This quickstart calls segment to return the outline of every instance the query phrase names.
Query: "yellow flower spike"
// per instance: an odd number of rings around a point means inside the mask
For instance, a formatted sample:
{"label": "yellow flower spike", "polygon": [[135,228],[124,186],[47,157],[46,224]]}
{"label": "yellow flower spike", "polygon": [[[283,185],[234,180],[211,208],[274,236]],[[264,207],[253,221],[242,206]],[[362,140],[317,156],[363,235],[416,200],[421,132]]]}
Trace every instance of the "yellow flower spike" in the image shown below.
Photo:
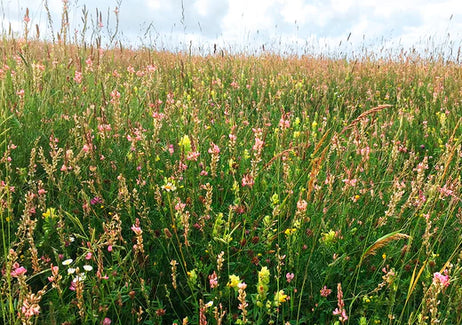
{"label": "yellow flower spike", "polygon": [[284,293],[284,290],[279,290],[281,291],[276,292],[274,299],[274,302],[276,306],[280,306],[280,304],[286,302],[288,299],[289,298],[287,294]]}
{"label": "yellow flower spike", "polygon": [[227,285],[229,287],[237,289],[238,284],[241,282],[239,276],[232,274],[233,275],[229,275],[229,281]]}
{"label": "yellow flower spike", "polygon": [[45,219],[50,218],[54,219],[55,218],[57,217],[55,213],[55,208],[48,208],[46,212],[42,214]]}

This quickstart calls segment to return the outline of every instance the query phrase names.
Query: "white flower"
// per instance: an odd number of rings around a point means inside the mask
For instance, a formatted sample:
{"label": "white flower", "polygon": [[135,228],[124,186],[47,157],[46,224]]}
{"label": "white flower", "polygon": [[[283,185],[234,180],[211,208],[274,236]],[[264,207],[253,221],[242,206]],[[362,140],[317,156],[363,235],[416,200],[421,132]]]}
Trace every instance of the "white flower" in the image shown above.
{"label": "white flower", "polygon": [[161,188],[168,192],[174,191],[176,190],[176,186],[170,182],[167,182],[165,185],[161,186]]}
{"label": "white flower", "polygon": [[73,259],[67,259],[63,261],[62,264],[63,265],[68,266],[66,265],[70,265],[73,261]]}
{"label": "white flower", "polygon": [[87,274],[84,273],[80,274],[73,279],[73,282],[76,283],[77,281],[82,282],[86,279],[86,275]]}
{"label": "white flower", "polygon": [[75,268],[69,268],[67,271],[68,274],[74,274],[76,270]]}
{"label": "white flower", "polygon": [[83,269],[88,272],[93,270],[93,267],[90,265],[85,265],[84,264]]}

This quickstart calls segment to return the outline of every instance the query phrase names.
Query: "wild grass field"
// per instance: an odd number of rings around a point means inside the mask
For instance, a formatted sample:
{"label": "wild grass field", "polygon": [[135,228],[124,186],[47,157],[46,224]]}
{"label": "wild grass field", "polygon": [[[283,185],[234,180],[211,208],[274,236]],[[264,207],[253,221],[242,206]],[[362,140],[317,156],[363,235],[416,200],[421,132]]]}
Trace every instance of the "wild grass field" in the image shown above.
{"label": "wild grass field", "polygon": [[61,41],[41,42],[30,39],[3,38],[0,49],[0,185],[1,251],[0,313],[3,324],[462,324],[462,243],[461,166],[462,67],[437,57],[424,59],[411,53],[389,59],[366,57],[354,60],[301,56],[219,54],[206,56],[120,48],[106,49]]}

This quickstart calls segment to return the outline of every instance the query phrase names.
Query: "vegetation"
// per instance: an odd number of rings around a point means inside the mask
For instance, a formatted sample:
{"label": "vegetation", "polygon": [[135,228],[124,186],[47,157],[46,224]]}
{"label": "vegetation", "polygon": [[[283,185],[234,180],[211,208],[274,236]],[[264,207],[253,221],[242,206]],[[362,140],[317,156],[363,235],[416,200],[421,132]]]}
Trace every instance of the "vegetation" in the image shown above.
{"label": "vegetation", "polygon": [[409,55],[387,59],[362,58],[355,61],[317,57],[246,56],[226,54],[201,56],[145,50],[111,49],[58,42],[49,43],[25,39],[2,39],[0,77],[0,209],[2,233],[0,311],[3,323],[178,324],[411,324],[462,323],[461,248],[462,239],[461,172],[462,71],[459,64]]}

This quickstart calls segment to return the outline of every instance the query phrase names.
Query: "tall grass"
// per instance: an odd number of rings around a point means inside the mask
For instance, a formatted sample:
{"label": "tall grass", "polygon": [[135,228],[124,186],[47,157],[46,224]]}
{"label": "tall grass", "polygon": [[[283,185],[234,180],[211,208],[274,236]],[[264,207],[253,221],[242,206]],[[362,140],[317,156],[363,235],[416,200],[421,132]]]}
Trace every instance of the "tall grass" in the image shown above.
{"label": "tall grass", "polygon": [[3,38],[0,72],[0,145],[0,207],[2,234],[1,316],[4,323],[66,323],[225,324],[229,323],[320,324],[331,323],[456,324],[461,322],[461,158],[461,67],[438,59],[406,57],[379,60],[366,57],[354,62],[329,58],[226,55],[195,56],[147,50],[109,49],[63,41],[50,42]]}

